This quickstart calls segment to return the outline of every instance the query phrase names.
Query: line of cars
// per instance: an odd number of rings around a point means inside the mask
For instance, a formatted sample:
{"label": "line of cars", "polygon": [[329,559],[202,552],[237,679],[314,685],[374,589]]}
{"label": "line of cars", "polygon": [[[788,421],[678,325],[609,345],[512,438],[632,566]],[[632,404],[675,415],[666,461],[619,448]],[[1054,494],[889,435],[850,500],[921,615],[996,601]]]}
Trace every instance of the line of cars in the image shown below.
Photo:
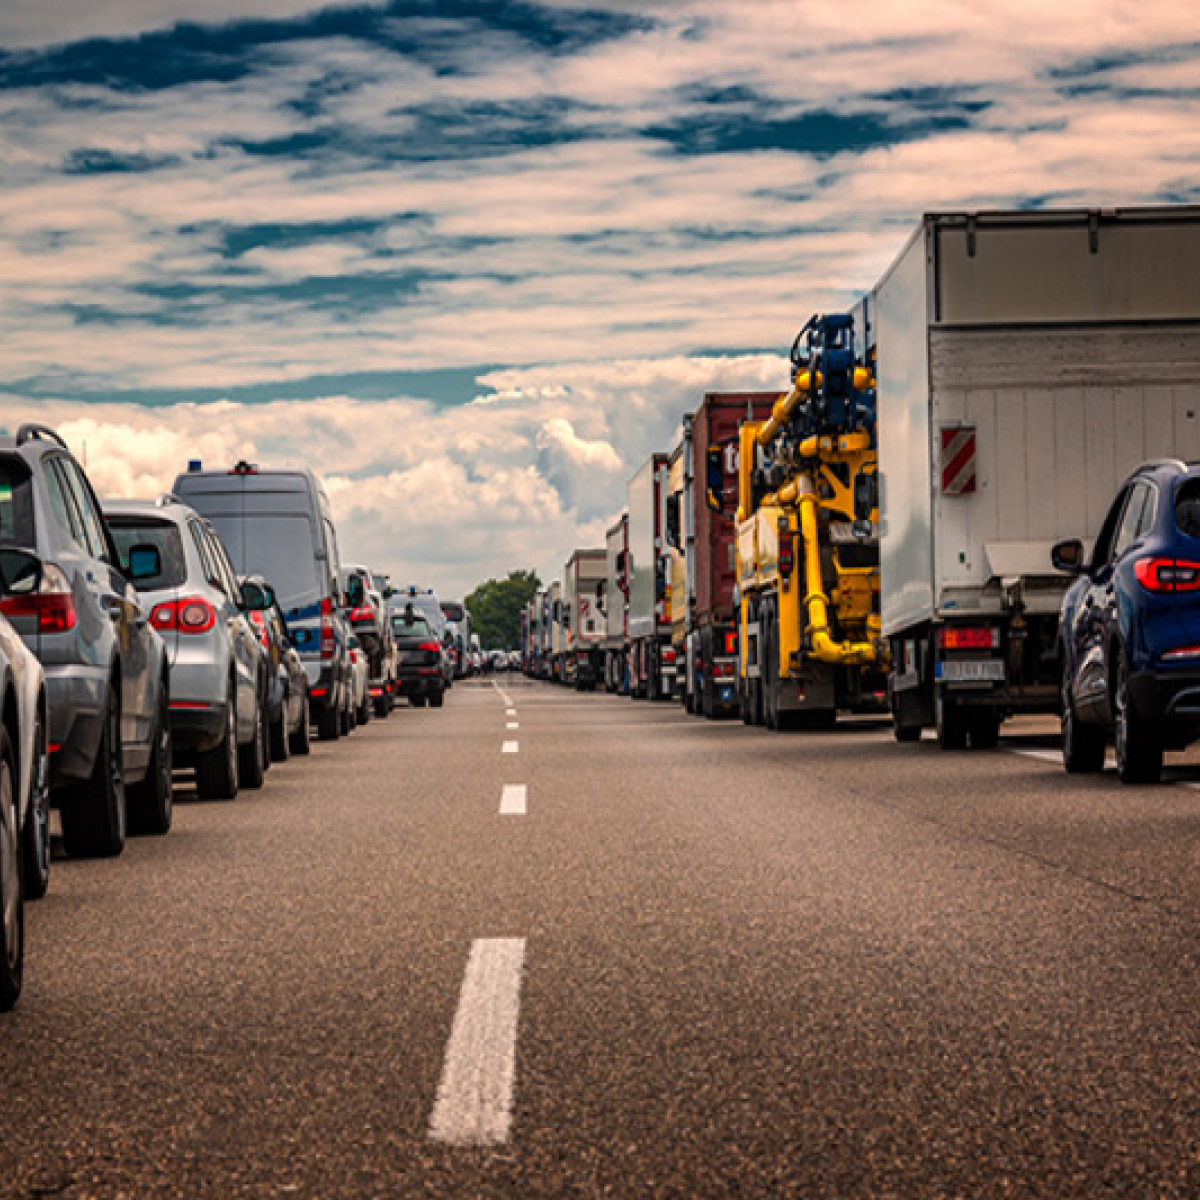
{"label": "line of cars", "polygon": [[[111,857],[121,854],[130,833],[165,834],[172,825],[176,770],[191,769],[201,799],[231,800],[243,789],[260,789],[273,762],[310,754],[312,733],[333,741],[374,717],[387,717],[400,697],[438,706],[453,677],[443,614],[434,596],[414,588],[396,596],[386,580],[363,566],[342,566],[329,504],[318,478],[308,470],[261,470],[242,462],[230,470],[207,470],[192,462],[168,493],[153,500],[99,500],[84,470],[54,429],[28,423],[0,441],[0,935],[0,1012],[13,1008],[21,991],[24,961],[24,902],[44,896],[50,881],[52,807],[58,810],[64,850],[72,857]],[[438,628],[420,615],[432,602]]]}

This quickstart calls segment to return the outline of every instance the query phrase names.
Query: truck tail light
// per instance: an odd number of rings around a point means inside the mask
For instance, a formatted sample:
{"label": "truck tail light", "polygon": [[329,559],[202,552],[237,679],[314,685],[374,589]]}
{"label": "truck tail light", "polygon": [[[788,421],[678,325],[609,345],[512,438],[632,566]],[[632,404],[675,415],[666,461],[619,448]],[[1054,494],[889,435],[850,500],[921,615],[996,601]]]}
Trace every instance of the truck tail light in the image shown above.
{"label": "truck tail light", "polygon": [[1166,594],[1182,592],[1194,592],[1200,590],[1200,563],[1164,558],[1145,558],[1134,563],[1134,573],[1137,580],[1146,590],[1154,594]]}
{"label": "truck tail light", "polygon": [[210,603],[199,596],[160,603],[155,606],[150,615],[150,622],[153,628],[161,633],[174,631],[185,634],[202,634],[212,630],[216,623],[216,611]]}
{"label": "truck tail light", "polygon": [[735,672],[734,664],[730,663],[721,663],[719,662],[714,664],[713,671],[714,678],[729,678],[733,676]]}
{"label": "truck tail light", "polygon": [[790,576],[794,569],[794,541],[786,518],[780,518],[778,525],[778,569],[781,576]]}
{"label": "truck tail light", "polygon": [[967,650],[971,651],[994,650],[999,649],[999,628],[989,626],[963,626],[943,628],[938,631],[938,644],[941,649],[952,651]]}
{"label": "truck tail light", "polygon": [[331,598],[326,598],[321,601],[320,612],[320,658],[325,659],[330,659],[334,657],[335,649],[335,634],[333,620],[333,607]]}
{"label": "truck tail light", "polygon": [[738,651],[737,631],[727,631],[725,634],[725,651],[726,655],[736,655]]}
{"label": "truck tail light", "polygon": [[39,635],[68,632],[75,627],[77,618],[73,595],[66,574],[56,564],[44,563],[41,583],[38,592],[26,595],[13,595],[0,600],[0,611],[9,617],[28,616],[36,617]]}
{"label": "truck tail light", "polygon": [[677,658],[677,651],[673,648],[664,648],[661,657],[663,663],[675,663]]}

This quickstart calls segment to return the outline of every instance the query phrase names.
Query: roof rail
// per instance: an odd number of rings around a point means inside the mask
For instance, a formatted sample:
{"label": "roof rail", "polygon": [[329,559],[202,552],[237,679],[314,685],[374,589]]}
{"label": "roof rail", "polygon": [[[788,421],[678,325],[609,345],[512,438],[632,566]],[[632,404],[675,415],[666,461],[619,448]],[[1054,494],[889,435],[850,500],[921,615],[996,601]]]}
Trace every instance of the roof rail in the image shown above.
{"label": "roof rail", "polygon": [[1182,460],[1171,457],[1163,457],[1143,462],[1137,467],[1133,473],[1136,474],[1146,470],[1151,470],[1169,466],[1177,468],[1181,472],[1186,471],[1187,466]]}
{"label": "roof rail", "polygon": [[35,423],[26,423],[19,427],[16,437],[16,445],[20,446],[34,439],[54,441],[65,450],[69,449],[64,439],[55,431],[46,426]]}
{"label": "roof rail", "polygon": [[161,494],[155,501],[155,505],[160,508],[175,504],[183,504],[183,501],[174,493],[167,492]]}

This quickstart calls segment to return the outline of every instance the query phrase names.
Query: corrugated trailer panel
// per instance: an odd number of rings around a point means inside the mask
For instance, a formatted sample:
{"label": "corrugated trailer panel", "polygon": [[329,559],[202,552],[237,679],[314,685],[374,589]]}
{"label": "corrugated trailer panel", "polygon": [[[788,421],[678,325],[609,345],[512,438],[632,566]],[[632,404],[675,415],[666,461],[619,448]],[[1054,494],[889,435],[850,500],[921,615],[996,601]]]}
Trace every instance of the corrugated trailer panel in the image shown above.
{"label": "corrugated trailer panel", "polygon": [[607,576],[605,618],[607,646],[614,649],[622,647],[627,633],[627,606],[625,596],[619,585],[621,580],[620,562],[627,548],[628,516],[624,515],[606,533],[606,572]]}
{"label": "corrugated trailer panel", "polygon": [[655,487],[659,472],[665,473],[666,455],[656,454],[643,465],[628,484],[629,519],[628,542],[629,581],[630,586],[628,628],[632,639],[651,637],[657,632],[657,557],[660,550],[660,489]]}
{"label": "corrugated trailer panel", "polygon": [[599,585],[607,576],[607,556],[605,550],[595,549],[577,551],[568,565],[572,580],[572,627],[574,635],[573,648],[589,649],[600,646],[604,640],[606,631],[605,620],[599,609],[597,593]]}
{"label": "corrugated trailer panel", "polygon": [[[737,435],[739,425],[746,419],[764,420],[780,393],[748,392],[706,393],[693,422],[695,486],[693,490],[693,515],[695,534],[695,606],[692,624],[708,624],[732,621],[734,616],[733,596],[736,582],[735,519],[738,497],[738,468]],[[706,500],[708,447],[723,443],[724,512],[719,514],[709,509]]]}

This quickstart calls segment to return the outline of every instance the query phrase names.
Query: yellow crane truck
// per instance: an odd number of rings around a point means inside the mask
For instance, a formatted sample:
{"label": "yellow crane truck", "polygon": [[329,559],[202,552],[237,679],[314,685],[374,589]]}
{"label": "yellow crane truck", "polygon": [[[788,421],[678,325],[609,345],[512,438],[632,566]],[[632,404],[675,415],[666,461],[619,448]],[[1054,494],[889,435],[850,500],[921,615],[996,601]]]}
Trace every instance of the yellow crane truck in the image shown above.
{"label": "yellow crane truck", "polygon": [[856,357],[852,315],[814,316],[801,331],[792,347],[793,387],[776,401],[767,420],[743,422],[739,430],[739,505],[736,518],[739,619],[739,692],[743,721],[775,728],[832,726],[839,710],[885,712],[889,651],[881,633],[875,383],[871,365]]}

